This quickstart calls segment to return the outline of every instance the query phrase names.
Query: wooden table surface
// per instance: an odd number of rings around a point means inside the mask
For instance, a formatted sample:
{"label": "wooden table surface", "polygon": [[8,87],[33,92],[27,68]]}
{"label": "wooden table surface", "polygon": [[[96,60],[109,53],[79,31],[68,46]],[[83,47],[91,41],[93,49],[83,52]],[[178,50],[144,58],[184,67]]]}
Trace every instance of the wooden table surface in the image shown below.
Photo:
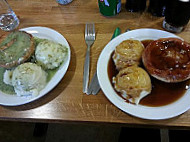
{"label": "wooden table surface", "polygon": [[[171,119],[155,121],[145,120],[131,116],[123,112],[112,104],[105,96],[101,90],[96,96],[92,95],[88,96],[82,93],[83,75],[83,67],[86,50],[86,46],[84,38],[84,28],[86,22],[94,22],[96,29],[96,40],[91,50],[91,70],[90,75],[92,76],[96,69],[96,65],[99,54],[106,44],[109,42],[116,27],[120,27],[123,33],[128,28],[132,29],[145,28],[154,28],[163,30],[162,25],[163,18],[154,17],[145,12],[141,14],[139,13],[130,13],[125,10],[125,0],[122,0],[122,9],[120,13],[113,17],[104,17],[99,13],[98,0],[73,0],[73,2],[68,5],[58,5],[55,0],[8,0],[8,1],[12,8],[19,17],[20,19],[20,23],[19,28],[22,28],[34,26],[40,26],[52,28],[62,34],[67,40],[69,42],[72,54],[70,64],[67,72],[59,84],[50,92],[43,97],[31,103],[20,106],[10,107],[0,106],[0,120],[43,122],[51,123],[56,122],[99,122],[115,124],[136,125],[164,127],[174,126],[181,126],[190,127],[190,110],[181,115]],[[188,42],[190,42],[190,24],[188,24],[185,30],[177,35],[183,38]],[[0,31],[0,35],[2,35],[4,31]]]}

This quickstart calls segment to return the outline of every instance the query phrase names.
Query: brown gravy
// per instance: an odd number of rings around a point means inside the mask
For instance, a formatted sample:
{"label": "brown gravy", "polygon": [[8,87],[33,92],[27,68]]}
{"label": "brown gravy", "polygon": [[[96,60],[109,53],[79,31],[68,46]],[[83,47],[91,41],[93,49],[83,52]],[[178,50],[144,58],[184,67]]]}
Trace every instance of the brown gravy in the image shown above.
{"label": "brown gravy", "polygon": [[[166,83],[158,80],[152,77],[151,76],[152,89],[151,93],[141,100],[140,103],[142,105],[155,107],[167,105],[172,103],[176,101],[184,95],[190,83],[190,80],[178,83]],[[117,75],[118,71],[117,71],[114,63],[112,59],[113,52],[112,54],[109,61],[108,68],[108,74],[110,82],[112,82],[112,78]],[[152,40],[145,40],[141,42],[144,44],[145,48]],[[140,66],[144,68],[142,65]],[[118,95],[120,96],[119,92]],[[112,85],[113,87],[113,82]]]}

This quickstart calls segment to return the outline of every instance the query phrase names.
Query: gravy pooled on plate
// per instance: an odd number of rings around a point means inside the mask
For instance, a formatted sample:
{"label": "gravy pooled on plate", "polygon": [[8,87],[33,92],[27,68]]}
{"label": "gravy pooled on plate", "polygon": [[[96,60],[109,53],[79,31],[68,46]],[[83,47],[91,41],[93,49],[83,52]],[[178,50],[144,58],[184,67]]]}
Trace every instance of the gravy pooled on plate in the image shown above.
{"label": "gravy pooled on plate", "polygon": [[[143,98],[139,103],[141,105],[156,107],[161,106],[167,105],[176,101],[183,96],[188,88],[190,81],[189,80],[178,83],[166,83],[162,81],[160,81],[150,76],[152,85],[152,90],[150,94]],[[112,78],[117,75],[119,71],[117,70],[113,60],[112,57],[114,53],[112,53],[110,57],[109,63],[108,66],[108,73],[109,79],[112,84],[113,87],[114,85],[112,82]],[[145,41],[141,41],[145,47],[151,42],[154,40],[143,40]],[[120,93],[118,92],[116,93],[124,99]],[[144,67],[141,62],[141,67],[144,68]],[[126,100],[126,102],[130,102],[128,101]]]}

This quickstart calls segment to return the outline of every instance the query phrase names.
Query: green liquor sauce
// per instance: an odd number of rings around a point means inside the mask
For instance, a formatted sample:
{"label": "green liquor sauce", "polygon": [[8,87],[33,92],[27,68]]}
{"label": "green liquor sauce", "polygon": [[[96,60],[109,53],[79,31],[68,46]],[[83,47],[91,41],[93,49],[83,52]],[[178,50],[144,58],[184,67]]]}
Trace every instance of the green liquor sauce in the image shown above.
{"label": "green liquor sauce", "polygon": [[58,66],[58,68],[50,70],[46,70],[46,73],[48,74],[47,77],[47,81],[46,79],[47,83],[52,79],[52,78],[55,74],[59,68]]}
{"label": "green liquor sauce", "polygon": [[14,95],[12,94],[16,94],[15,93],[13,86],[5,84],[3,81],[3,77],[5,70],[5,69],[0,67],[0,90],[4,93]]}

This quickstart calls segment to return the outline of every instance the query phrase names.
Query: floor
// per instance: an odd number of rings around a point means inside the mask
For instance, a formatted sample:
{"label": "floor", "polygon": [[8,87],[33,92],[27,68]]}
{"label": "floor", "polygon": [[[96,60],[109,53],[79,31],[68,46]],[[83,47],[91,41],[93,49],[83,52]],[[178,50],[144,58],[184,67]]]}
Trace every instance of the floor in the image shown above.
{"label": "floor", "polygon": [[[100,124],[102,125],[92,124],[77,124],[79,123],[71,124],[50,124],[32,123],[16,122],[0,121],[0,142],[128,142],[137,142],[141,141],[152,142],[161,142],[160,133],[160,129],[147,128],[143,128],[123,127],[115,125],[108,125]],[[190,134],[190,130],[176,130],[172,129],[174,130],[169,130],[169,138],[170,142],[183,142],[182,138],[188,140]],[[166,142],[163,140],[162,138],[162,142]]]}

